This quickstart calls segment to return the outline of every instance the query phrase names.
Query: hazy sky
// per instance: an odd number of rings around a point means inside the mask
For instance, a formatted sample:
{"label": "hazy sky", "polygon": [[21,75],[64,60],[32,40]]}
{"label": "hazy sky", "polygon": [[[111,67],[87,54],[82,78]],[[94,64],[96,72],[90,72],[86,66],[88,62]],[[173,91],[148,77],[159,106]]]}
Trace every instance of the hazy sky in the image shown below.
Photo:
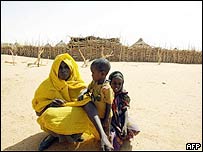
{"label": "hazy sky", "polygon": [[191,2],[185,1],[173,2],[167,1],[126,1],[128,2],[114,1],[97,1],[93,2],[89,1],[32,1],[1,1],[1,42],[8,42],[13,43],[17,42],[21,44],[44,44],[49,43],[54,45],[62,40],[68,44],[70,37],[84,37],[92,35],[93,36],[105,38],[120,38],[121,43],[129,46],[136,42],[139,38],[143,38],[145,42],[151,45],[168,48],[190,49],[191,48],[202,50],[202,1]]}

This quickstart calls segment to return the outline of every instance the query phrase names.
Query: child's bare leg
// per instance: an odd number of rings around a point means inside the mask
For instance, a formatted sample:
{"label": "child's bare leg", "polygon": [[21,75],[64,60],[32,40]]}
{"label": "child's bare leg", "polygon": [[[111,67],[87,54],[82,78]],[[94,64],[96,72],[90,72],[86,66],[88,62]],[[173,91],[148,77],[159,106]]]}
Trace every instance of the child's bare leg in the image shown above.
{"label": "child's bare leg", "polygon": [[112,148],[113,150],[113,147],[109,140],[108,139],[107,135],[106,135],[102,126],[100,118],[98,117],[98,113],[96,107],[92,104],[94,103],[90,102],[88,103],[84,106],[83,107],[91,121],[92,121],[100,135],[101,141],[102,146],[107,145],[105,146]]}

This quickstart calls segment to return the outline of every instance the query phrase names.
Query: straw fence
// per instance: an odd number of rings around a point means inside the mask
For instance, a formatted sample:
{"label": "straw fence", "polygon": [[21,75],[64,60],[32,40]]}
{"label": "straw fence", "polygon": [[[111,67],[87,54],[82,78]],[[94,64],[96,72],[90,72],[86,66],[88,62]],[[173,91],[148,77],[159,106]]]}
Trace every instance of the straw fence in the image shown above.
{"label": "straw fence", "polygon": [[175,50],[162,49],[157,47],[135,46],[131,47],[125,46],[121,44],[119,39],[115,38],[109,39],[96,38],[91,36],[84,38],[76,38],[72,37],[68,44],[65,46],[57,46],[53,47],[49,46],[40,47],[34,46],[18,46],[20,45],[14,47],[10,46],[5,46],[1,45],[1,54],[11,54],[11,49],[14,55],[30,57],[35,57],[37,58],[41,48],[45,51],[41,54],[41,58],[45,58],[54,59],[56,55],[63,53],[68,53],[77,61],[84,61],[79,51],[80,50],[85,58],[91,60],[102,57],[101,51],[105,55],[111,54],[113,51],[113,55],[107,58],[111,61],[118,62],[157,62],[162,63],[160,62],[170,63],[193,64],[202,64],[202,51],[188,50],[181,50],[173,49]]}

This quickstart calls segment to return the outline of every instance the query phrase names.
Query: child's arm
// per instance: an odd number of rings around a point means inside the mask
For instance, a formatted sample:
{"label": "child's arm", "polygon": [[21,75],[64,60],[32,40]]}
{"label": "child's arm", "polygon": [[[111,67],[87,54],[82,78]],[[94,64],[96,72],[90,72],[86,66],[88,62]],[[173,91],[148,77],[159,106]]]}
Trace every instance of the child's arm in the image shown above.
{"label": "child's arm", "polygon": [[103,125],[106,126],[110,123],[109,121],[109,117],[111,109],[111,104],[106,103],[106,108],[105,115],[102,121]]}
{"label": "child's arm", "polygon": [[80,94],[78,97],[78,101],[84,100],[83,99],[84,94],[88,93],[89,91],[88,87],[87,89],[86,87]]}
{"label": "child's arm", "polygon": [[83,90],[78,97],[78,101],[79,101],[83,100],[83,96],[87,93],[89,93],[93,85],[94,85],[94,81],[92,81],[88,86],[87,88],[83,89]]}
{"label": "child's arm", "polygon": [[123,124],[121,135],[126,136],[127,134],[127,130],[128,116],[128,111],[130,100],[130,96],[129,98],[128,94],[126,94],[123,96],[123,100],[124,104],[122,108],[123,109],[124,117],[124,126]]}
{"label": "child's arm", "polygon": [[127,134],[127,130],[128,116],[128,110],[126,110],[124,114],[124,123],[121,134],[122,136],[126,136]]}

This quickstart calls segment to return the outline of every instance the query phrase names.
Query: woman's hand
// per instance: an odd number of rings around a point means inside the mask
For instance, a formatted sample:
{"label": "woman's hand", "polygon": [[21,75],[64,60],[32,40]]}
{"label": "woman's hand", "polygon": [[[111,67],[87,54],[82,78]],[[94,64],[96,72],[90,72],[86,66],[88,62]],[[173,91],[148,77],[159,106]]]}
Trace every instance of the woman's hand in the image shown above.
{"label": "woman's hand", "polygon": [[37,117],[38,116],[41,116],[44,111],[50,107],[63,107],[64,101],[60,99],[54,99],[52,103],[48,105],[40,112],[36,112]]}
{"label": "woman's hand", "polygon": [[59,99],[54,99],[53,102],[48,106],[51,107],[63,107],[63,105],[65,102],[63,100]]}

